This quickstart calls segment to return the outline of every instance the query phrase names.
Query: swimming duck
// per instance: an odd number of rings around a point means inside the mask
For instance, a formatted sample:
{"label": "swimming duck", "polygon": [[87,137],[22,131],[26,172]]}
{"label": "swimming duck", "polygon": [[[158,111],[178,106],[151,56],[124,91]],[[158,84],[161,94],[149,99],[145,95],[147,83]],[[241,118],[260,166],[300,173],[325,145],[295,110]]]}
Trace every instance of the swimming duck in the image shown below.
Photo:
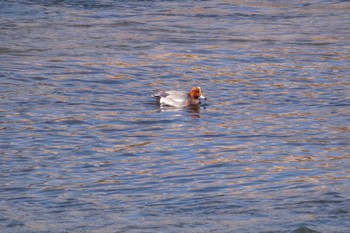
{"label": "swimming duck", "polygon": [[193,87],[190,91],[189,93],[184,92],[180,91],[162,91],[154,95],[157,99],[161,105],[165,105],[177,107],[183,107],[193,105],[203,105],[206,99],[203,95],[202,93],[202,89],[199,87]]}

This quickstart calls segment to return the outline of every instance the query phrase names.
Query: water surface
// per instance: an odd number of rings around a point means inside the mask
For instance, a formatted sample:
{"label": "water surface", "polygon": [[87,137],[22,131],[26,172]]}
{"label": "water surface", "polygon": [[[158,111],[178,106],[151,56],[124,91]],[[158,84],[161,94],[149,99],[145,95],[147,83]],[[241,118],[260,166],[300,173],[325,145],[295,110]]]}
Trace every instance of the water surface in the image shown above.
{"label": "water surface", "polygon": [[[0,1],[0,226],[1,232],[297,232],[306,228],[321,232],[348,232],[350,228],[350,107],[350,44],[350,3],[346,1],[226,1],[222,0],[192,1],[23,1]],[[206,107],[177,109],[159,107],[152,98],[152,93],[162,89],[188,90],[199,85],[210,103]]]}

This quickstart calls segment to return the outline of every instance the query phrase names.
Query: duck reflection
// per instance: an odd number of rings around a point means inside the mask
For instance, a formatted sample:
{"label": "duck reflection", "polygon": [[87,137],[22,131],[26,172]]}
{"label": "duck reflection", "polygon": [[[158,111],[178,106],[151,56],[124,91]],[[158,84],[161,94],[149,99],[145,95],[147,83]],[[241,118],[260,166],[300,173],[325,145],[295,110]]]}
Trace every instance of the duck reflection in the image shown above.
{"label": "duck reflection", "polygon": [[191,117],[196,118],[200,118],[200,113],[202,109],[206,109],[206,107],[205,106],[193,105],[188,106],[179,108],[181,107],[166,106],[160,105],[160,112],[172,112],[174,113],[187,112]]}

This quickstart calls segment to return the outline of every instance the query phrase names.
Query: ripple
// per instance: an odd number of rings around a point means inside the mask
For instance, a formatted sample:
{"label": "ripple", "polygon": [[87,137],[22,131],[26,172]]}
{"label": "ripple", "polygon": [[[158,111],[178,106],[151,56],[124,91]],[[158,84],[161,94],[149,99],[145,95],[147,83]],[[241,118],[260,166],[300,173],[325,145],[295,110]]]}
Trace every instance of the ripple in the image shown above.
{"label": "ripple", "polygon": [[[91,1],[87,2],[65,1],[48,2],[23,0],[19,2],[7,2],[0,8],[2,37],[0,52],[3,61],[0,65],[0,149],[1,153],[0,178],[3,184],[0,194],[1,229],[5,232],[83,231],[88,232],[161,231],[180,232],[348,232],[348,205],[349,122],[348,15],[349,3],[342,1],[335,2],[315,1],[306,3],[299,0],[287,3],[249,1],[237,3],[213,0],[204,2],[142,1]],[[202,107],[175,108],[161,107],[155,102],[151,95],[158,89],[186,90],[198,84],[205,90],[209,105]]]}

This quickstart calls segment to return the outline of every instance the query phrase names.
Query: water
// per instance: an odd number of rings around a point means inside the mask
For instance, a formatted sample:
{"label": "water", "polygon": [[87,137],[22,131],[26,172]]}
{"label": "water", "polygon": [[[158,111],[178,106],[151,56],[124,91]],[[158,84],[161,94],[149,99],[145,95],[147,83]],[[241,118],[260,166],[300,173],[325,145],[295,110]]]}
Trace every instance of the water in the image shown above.
{"label": "water", "polygon": [[[220,0],[198,1],[23,1],[0,1],[0,141],[0,228],[2,232],[299,232],[307,229],[322,232],[349,232],[350,226],[350,80],[350,30],[350,1],[230,1]],[[186,90],[199,85],[210,103],[204,108],[159,108],[150,95],[161,89]]]}

